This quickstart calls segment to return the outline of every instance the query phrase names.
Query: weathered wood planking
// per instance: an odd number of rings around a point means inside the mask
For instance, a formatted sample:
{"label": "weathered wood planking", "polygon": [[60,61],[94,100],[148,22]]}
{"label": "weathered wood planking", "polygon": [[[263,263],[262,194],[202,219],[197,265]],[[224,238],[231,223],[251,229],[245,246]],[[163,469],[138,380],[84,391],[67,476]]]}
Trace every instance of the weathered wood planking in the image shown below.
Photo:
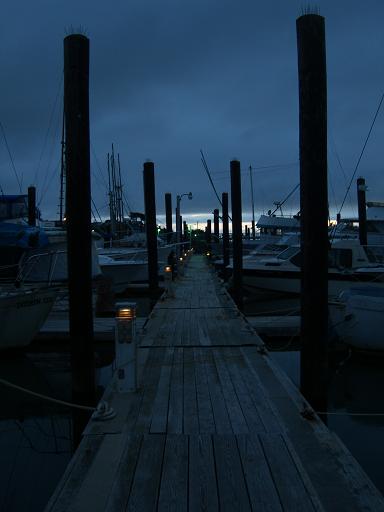
{"label": "weathered wood planking", "polygon": [[117,394],[112,381],[104,396],[116,412],[116,417],[108,422],[89,422],[83,440],[46,510],[50,512],[67,511],[181,511],[256,510],[272,512],[291,511],[384,511],[383,498],[345,448],[316,417],[312,422],[305,419],[299,414],[305,400],[290,381],[261,349],[262,341],[235,307],[227,293],[200,257],[193,257],[183,279],[175,284],[175,298],[164,298],[158,302],[139,337],[140,387],[136,393]]}

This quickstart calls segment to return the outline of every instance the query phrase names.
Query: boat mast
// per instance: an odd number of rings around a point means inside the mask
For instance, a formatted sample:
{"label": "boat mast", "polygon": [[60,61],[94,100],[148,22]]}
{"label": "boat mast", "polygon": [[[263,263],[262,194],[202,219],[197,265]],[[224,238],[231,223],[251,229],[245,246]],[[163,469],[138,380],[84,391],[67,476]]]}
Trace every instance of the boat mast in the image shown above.
{"label": "boat mast", "polygon": [[109,193],[108,191],[109,197],[110,221],[110,228],[111,236],[113,237],[115,233],[115,214],[114,207],[113,194],[111,186],[112,181],[111,164],[110,159],[110,155],[108,152],[107,157],[107,161],[108,179]]}
{"label": "boat mast", "polygon": [[118,162],[118,169],[119,189],[119,209],[120,221],[123,225],[124,221],[124,217],[123,200],[122,184],[121,175],[121,170],[119,152],[117,156]]}

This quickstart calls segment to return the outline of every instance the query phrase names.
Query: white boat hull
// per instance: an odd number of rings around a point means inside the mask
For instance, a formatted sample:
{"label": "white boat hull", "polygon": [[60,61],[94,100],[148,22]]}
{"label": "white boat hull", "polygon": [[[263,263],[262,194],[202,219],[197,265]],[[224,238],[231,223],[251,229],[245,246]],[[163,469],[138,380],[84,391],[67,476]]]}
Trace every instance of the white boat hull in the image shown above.
{"label": "white boat hull", "polygon": [[384,318],[384,297],[378,297],[356,294],[338,302],[330,307],[331,320],[337,334],[342,341],[356,348],[363,350],[380,351],[384,350],[384,332],[383,328]]}
{"label": "white boat hull", "polygon": [[100,257],[99,261],[102,272],[105,276],[111,280],[113,291],[117,293],[123,292],[125,290],[132,284],[142,283],[148,281],[148,270],[146,261],[136,261],[112,260],[109,258],[104,258]]}
{"label": "white boat hull", "polygon": [[[299,295],[301,291],[300,271],[283,271],[279,276],[279,271],[267,272],[259,271],[261,272],[252,271],[248,272],[244,268],[243,279],[243,286],[251,292],[255,289],[272,291],[292,295]],[[351,287],[366,287],[368,282],[372,287],[384,288],[384,283],[379,281],[371,283],[367,273],[361,276],[361,282],[355,279],[347,273],[343,275],[329,272],[328,277],[328,295],[331,297],[336,297],[343,291]]]}
{"label": "white boat hull", "polygon": [[0,296],[0,324],[1,328],[0,345],[0,350],[27,346],[39,331],[46,319],[54,303],[57,293],[57,289],[51,288],[26,291],[18,291]]}
{"label": "white boat hull", "polygon": [[[122,292],[132,284],[148,283],[148,273],[147,250],[133,250],[130,248],[111,248],[99,251],[99,263],[102,273],[106,276],[111,279],[113,290],[118,293]],[[158,247],[158,263],[159,275],[163,275],[169,254],[174,246],[168,245],[169,246]]]}

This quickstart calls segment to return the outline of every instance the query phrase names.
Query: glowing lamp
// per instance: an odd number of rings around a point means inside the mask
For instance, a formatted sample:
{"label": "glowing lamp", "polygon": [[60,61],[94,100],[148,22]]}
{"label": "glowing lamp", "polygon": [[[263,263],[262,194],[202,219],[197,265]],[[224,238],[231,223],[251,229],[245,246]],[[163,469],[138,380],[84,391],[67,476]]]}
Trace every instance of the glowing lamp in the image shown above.
{"label": "glowing lamp", "polygon": [[118,308],[116,313],[116,317],[117,319],[121,319],[132,320],[136,318],[136,306],[129,306],[131,307],[126,307]]}

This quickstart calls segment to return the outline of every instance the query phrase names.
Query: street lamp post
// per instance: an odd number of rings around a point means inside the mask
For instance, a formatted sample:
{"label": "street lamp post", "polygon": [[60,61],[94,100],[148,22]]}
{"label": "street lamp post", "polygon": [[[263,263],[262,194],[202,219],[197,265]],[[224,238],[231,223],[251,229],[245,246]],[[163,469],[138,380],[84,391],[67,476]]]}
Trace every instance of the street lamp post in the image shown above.
{"label": "street lamp post", "polygon": [[176,248],[177,262],[179,262],[180,254],[181,233],[180,212],[180,203],[183,196],[187,196],[190,201],[193,197],[191,192],[187,193],[186,193],[179,195],[177,195],[176,216],[176,227],[177,243]]}

